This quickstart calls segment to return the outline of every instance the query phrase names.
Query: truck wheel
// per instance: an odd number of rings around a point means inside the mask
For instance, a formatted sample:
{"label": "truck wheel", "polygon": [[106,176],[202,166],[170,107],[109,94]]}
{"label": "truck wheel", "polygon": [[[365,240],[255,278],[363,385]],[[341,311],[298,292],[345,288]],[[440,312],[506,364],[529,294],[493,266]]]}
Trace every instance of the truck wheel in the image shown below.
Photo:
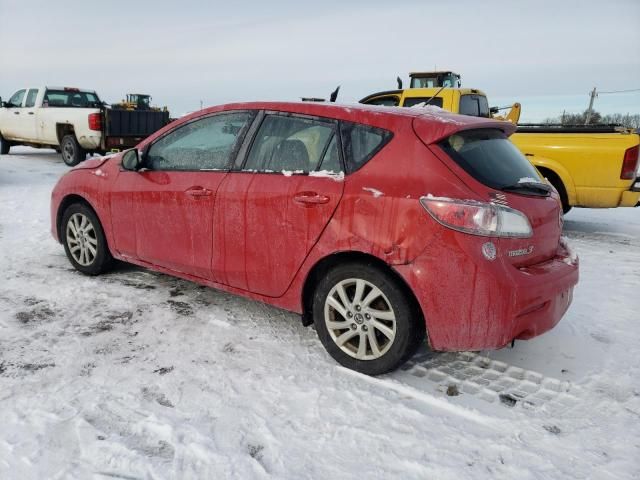
{"label": "truck wheel", "polygon": [[395,370],[413,355],[425,336],[425,323],[410,299],[394,278],[383,270],[368,264],[356,263],[347,263],[331,269],[316,287],[313,300],[313,317],[317,333],[324,347],[337,362],[346,367],[368,375],[378,375]]}
{"label": "truck wheel", "polygon": [[74,134],[68,134],[63,137],[60,148],[61,148],[61,153],[64,163],[69,166],[75,166],[86,158],[86,152],[78,143]]}
{"label": "truck wheel", "polygon": [[5,155],[9,153],[10,149],[10,145],[8,141],[4,139],[0,133],[0,154]]}
{"label": "truck wheel", "polygon": [[568,196],[564,185],[560,179],[556,176],[547,176],[549,181],[558,192],[561,200],[563,212],[565,214],[569,212],[573,208],[568,202]]}

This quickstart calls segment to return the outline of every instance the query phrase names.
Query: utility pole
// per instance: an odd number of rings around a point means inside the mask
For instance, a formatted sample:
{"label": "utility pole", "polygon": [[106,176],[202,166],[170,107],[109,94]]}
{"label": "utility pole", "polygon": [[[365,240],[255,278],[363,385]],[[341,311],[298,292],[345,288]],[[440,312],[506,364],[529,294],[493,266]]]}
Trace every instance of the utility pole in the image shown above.
{"label": "utility pole", "polygon": [[200,110],[204,109],[203,108],[203,100],[200,100]]}
{"label": "utility pole", "polygon": [[589,125],[590,121],[593,111],[593,107],[594,101],[597,95],[596,88],[595,86],[592,91],[590,93],[590,101],[589,106],[586,112],[585,119],[585,125]]}

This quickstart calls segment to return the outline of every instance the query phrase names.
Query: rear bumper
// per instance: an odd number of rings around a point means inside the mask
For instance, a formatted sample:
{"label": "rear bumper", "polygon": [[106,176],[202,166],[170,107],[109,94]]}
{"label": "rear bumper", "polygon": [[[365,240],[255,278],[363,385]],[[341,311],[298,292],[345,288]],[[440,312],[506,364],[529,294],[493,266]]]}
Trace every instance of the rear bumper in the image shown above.
{"label": "rear bumper", "polygon": [[640,205],[640,176],[634,180],[634,181],[629,191],[623,192],[621,199],[620,206],[627,207],[635,207]]}
{"label": "rear bumper", "polygon": [[636,192],[632,191],[623,192],[619,206],[622,207],[635,207],[639,205],[640,199],[640,191]]}
{"label": "rear bumper", "polygon": [[94,150],[100,147],[102,135],[96,131],[96,134],[81,135],[77,138],[78,142],[83,149],[88,150]]}
{"label": "rear bumper", "polygon": [[435,350],[454,351],[497,349],[509,344],[513,339],[529,339],[550,330],[559,322],[571,303],[573,296],[573,288],[578,283],[579,269],[577,259],[572,261],[568,253],[561,248],[555,258],[531,267],[516,268],[505,259],[499,257],[494,261],[488,261],[480,254],[481,245],[489,239],[468,236],[457,239],[457,248],[433,246],[410,264],[395,268],[409,285],[416,296],[424,314],[430,346]]}
{"label": "rear bumper", "polygon": [[106,140],[105,146],[107,151],[122,151],[134,147],[146,137],[136,137],[114,136],[108,136]]}

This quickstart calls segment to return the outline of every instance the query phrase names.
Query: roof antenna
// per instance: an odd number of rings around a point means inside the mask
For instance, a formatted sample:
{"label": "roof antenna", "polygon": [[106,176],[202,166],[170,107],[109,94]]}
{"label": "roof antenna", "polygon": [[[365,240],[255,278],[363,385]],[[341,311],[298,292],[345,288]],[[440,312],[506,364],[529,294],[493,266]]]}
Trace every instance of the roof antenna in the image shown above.
{"label": "roof antenna", "polygon": [[403,88],[403,84],[402,79],[398,76],[396,80],[397,80],[398,89],[401,90]]}
{"label": "roof antenna", "polygon": [[340,86],[338,86],[330,95],[330,102],[336,102],[340,88]]}

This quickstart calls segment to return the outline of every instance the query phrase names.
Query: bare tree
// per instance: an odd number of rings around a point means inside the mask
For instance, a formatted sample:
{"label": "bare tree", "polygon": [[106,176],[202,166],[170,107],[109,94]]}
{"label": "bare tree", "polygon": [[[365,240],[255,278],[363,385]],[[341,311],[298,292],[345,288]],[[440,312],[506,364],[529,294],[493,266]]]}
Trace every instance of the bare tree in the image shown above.
{"label": "bare tree", "polygon": [[[640,128],[640,114],[619,113],[603,115],[596,111],[592,112],[589,124],[615,124],[634,129]],[[564,113],[557,117],[550,117],[545,119],[543,123],[551,124],[572,125],[584,125],[586,118],[586,111],[582,113]]]}

